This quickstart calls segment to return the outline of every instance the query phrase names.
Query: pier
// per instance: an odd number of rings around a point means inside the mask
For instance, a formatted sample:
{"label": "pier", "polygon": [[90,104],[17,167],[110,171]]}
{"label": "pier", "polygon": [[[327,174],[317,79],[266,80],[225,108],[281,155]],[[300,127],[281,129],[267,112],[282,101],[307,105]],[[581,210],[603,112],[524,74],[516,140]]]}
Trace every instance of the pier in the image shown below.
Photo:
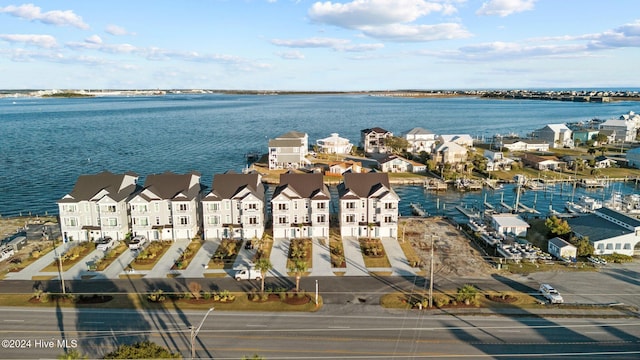
{"label": "pier", "polygon": [[427,217],[428,215],[428,214],[419,204],[411,203],[410,205],[412,213],[417,216],[423,217]]}

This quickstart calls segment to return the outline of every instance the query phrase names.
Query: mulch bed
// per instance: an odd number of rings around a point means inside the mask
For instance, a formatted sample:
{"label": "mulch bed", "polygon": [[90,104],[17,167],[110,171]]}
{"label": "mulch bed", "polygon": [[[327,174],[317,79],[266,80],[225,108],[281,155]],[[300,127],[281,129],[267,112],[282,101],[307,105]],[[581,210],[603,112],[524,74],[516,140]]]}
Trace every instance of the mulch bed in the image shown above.
{"label": "mulch bed", "polygon": [[500,295],[487,295],[486,298],[492,301],[502,303],[512,303],[516,301],[517,301],[517,297],[508,294],[504,296],[504,297]]}

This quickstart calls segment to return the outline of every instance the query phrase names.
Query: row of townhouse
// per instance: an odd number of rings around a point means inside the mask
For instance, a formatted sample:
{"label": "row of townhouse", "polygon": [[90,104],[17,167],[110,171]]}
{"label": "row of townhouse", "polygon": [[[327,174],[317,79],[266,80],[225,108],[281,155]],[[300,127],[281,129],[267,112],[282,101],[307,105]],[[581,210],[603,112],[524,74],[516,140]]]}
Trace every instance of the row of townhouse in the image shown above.
{"label": "row of townhouse", "polygon": [[[190,239],[202,232],[204,239],[237,238],[262,238],[270,214],[274,239],[307,237],[329,238],[331,195],[320,174],[295,174],[290,172],[282,174],[269,203],[266,197],[266,188],[258,173],[239,174],[229,173],[215,175],[210,190],[201,185],[199,173],[177,174],[169,172],[147,176],[142,186],[137,184],[138,175],[131,173],[121,174],[103,173],[80,176],[71,192],[58,201],[61,231],[65,240],[90,241],[106,235],[121,241],[129,234],[143,235],[152,240]],[[397,237],[398,209],[399,198],[390,186],[387,174],[377,173],[346,173],[338,188],[340,229],[343,236],[356,236]]]}

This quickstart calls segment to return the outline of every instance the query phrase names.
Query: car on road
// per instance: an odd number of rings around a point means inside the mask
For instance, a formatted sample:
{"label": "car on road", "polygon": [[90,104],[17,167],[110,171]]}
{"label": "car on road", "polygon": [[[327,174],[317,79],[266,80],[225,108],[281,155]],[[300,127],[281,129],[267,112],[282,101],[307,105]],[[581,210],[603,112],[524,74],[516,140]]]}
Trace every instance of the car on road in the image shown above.
{"label": "car on road", "polygon": [[96,245],[97,250],[103,251],[107,251],[108,250],[115,245],[115,241],[111,237],[107,236],[97,240],[97,247]]}
{"label": "car on road", "polygon": [[261,272],[255,269],[241,269],[236,271],[234,276],[237,281],[244,280],[261,280],[262,276]]}
{"label": "car on road", "polygon": [[137,235],[139,236],[135,236],[130,242],[129,245],[129,249],[132,250],[139,250],[143,248],[146,245],[147,241],[146,237],[145,237],[141,235]]}
{"label": "car on road", "polygon": [[587,260],[595,264],[600,265],[606,265],[607,263],[607,262],[604,258],[592,256],[591,256],[587,258]]}
{"label": "car on road", "polygon": [[559,292],[550,285],[548,284],[541,284],[539,290],[546,299],[552,304],[562,304],[564,301],[562,297]]}

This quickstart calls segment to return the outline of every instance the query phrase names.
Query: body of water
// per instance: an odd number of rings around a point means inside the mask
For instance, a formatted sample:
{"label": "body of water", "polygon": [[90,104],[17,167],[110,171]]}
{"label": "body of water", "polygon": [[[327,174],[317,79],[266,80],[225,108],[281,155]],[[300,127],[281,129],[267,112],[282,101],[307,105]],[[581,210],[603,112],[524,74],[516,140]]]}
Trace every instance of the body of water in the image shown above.
{"label": "body of water", "polygon": [[[230,170],[241,171],[245,166],[245,154],[255,151],[266,153],[269,139],[292,130],[309,133],[310,144],[335,132],[357,144],[362,129],[379,126],[397,134],[420,126],[437,134],[470,134],[476,137],[488,137],[498,134],[516,133],[524,135],[549,123],[560,123],[615,118],[630,111],[640,112],[638,102],[585,103],[542,101],[495,100],[464,97],[442,99],[377,97],[362,95],[305,95],[263,96],[208,94],[204,95],[172,95],[153,97],[109,97],[70,99],[50,98],[0,98],[0,215],[57,213],[56,201],[72,190],[78,176],[107,170],[117,173],[132,171],[142,176],[169,170],[180,174],[193,170],[201,172],[203,183],[209,187],[214,174]],[[419,188],[408,186],[396,188],[402,199],[402,214],[408,214],[409,202],[434,203],[441,201]],[[441,195],[443,203],[478,201],[471,196],[457,193]]]}

